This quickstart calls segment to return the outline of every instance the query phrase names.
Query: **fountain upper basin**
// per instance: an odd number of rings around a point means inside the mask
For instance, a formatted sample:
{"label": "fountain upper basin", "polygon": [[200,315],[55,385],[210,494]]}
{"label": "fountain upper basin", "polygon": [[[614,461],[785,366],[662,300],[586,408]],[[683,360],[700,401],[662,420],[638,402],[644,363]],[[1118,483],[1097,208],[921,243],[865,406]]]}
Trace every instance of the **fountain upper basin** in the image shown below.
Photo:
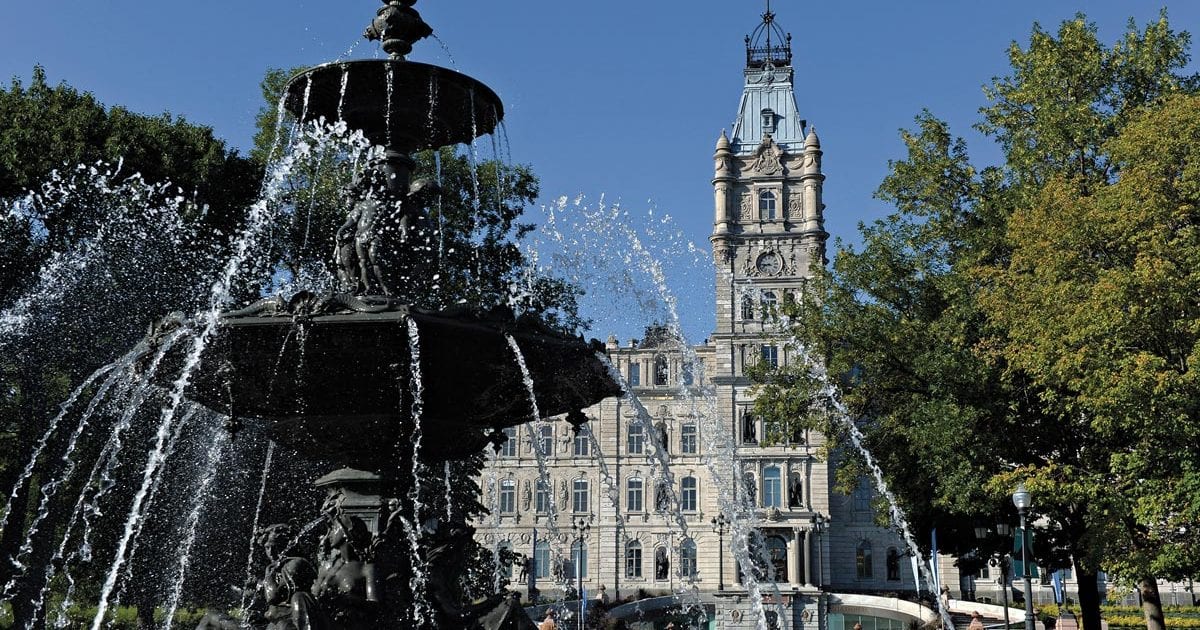
{"label": "fountain upper basin", "polygon": [[433,65],[396,59],[377,59],[328,63],[304,71],[292,78],[286,88],[285,108],[304,123],[324,118],[328,122],[345,121],[350,129],[361,130],[372,143],[405,153],[467,142],[495,130],[503,116],[503,106],[498,96],[484,84],[466,75]]}

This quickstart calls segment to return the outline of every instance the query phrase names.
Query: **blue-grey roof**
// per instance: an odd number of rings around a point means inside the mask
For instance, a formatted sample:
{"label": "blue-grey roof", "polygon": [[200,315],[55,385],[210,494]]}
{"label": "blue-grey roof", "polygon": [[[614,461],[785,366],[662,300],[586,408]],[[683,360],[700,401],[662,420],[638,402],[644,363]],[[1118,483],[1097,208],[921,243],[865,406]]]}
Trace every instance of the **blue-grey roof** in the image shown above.
{"label": "blue-grey roof", "polygon": [[[745,85],[738,112],[731,134],[734,154],[750,154],[762,141],[765,133],[771,133],[773,140],[791,154],[798,154],[803,150],[804,136],[804,123],[800,117],[794,92],[794,69],[790,66],[774,66],[767,64],[761,67],[746,67],[745,72]],[[762,118],[764,110],[770,110],[773,115],[773,130],[764,129]]]}

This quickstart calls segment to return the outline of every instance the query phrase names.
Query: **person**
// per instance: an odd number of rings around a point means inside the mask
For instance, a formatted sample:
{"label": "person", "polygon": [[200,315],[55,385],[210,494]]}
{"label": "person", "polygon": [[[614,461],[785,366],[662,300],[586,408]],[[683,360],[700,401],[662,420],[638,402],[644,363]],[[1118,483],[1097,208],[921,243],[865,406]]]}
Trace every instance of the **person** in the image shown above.
{"label": "person", "polygon": [[981,614],[977,611],[973,611],[971,615],[971,621],[968,626],[968,630],[984,630],[984,626],[982,622],[982,618]]}
{"label": "person", "polygon": [[555,621],[555,611],[553,608],[547,609],[546,614],[544,619],[538,627],[538,630],[557,630],[557,625]]}
{"label": "person", "polygon": [[601,604],[607,606],[610,602],[609,596],[606,591],[606,586],[603,584],[601,584],[598,589],[598,598]]}

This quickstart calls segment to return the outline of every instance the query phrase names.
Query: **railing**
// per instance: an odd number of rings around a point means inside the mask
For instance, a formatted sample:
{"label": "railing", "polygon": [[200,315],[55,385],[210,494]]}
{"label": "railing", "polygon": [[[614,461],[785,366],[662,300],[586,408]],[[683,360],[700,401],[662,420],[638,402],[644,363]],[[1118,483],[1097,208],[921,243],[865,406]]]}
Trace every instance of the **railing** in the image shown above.
{"label": "railing", "polygon": [[767,63],[787,65],[791,63],[792,59],[792,52],[789,46],[773,46],[753,47],[747,46],[747,67],[760,67]]}

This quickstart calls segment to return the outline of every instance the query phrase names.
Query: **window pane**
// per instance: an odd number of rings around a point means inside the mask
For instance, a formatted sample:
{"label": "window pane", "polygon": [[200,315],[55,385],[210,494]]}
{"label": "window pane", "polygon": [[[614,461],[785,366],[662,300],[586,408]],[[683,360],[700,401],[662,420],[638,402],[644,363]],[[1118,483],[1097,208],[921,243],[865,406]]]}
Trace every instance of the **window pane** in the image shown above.
{"label": "window pane", "polygon": [[578,479],[573,482],[573,511],[579,513],[583,513],[588,511],[589,501],[588,493],[589,487],[588,481],[583,479]]}
{"label": "window pane", "polygon": [[654,367],[654,384],[657,386],[664,386],[668,385],[669,369],[668,360],[664,357],[660,356],[655,358]]}
{"label": "window pane", "polygon": [[644,438],[643,427],[640,425],[629,425],[627,433],[627,450],[628,454],[643,454]]}
{"label": "window pane", "polygon": [[626,545],[626,578],[641,578],[643,574],[642,569],[642,548],[640,543],[636,541],[632,541]]}
{"label": "window pane", "polygon": [[573,572],[571,577],[575,579],[587,577],[588,548],[586,543],[575,543],[572,547],[571,559]]}
{"label": "window pane", "polygon": [[504,480],[501,484],[500,498],[499,503],[500,512],[506,514],[511,514],[515,512],[516,500],[516,486],[515,481],[509,480]]}
{"label": "window pane", "polygon": [[682,426],[681,431],[681,450],[683,454],[696,454],[698,451],[697,428],[695,424],[688,423]]}
{"label": "window pane", "polygon": [[761,360],[771,368],[775,368],[778,367],[778,347],[771,345],[762,345],[760,348]]}
{"label": "window pane", "polygon": [[536,512],[544,514],[550,512],[550,506],[552,494],[549,488],[545,482],[539,480],[537,483],[537,489],[535,502]]}
{"label": "window pane", "polygon": [[628,370],[628,380],[630,386],[640,386],[640,365],[636,363],[630,363]]}
{"label": "window pane", "polygon": [[632,512],[641,512],[644,510],[643,495],[644,484],[642,479],[638,478],[632,478],[627,481],[627,511]]}
{"label": "window pane", "polygon": [[698,498],[697,479],[694,477],[684,477],[681,481],[681,488],[680,507],[681,511],[686,511],[691,512],[697,510]]}
{"label": "window pane", "polygon": [[544,541],[540,541],[536,543],[534,556],[535,572],[535,576],[540,579],[549,578],[551,574],[551,559],[549,543]]}
{"label": "window pane", "polygon": [[503,433],[507,440],[501,445],[500,457],[517,457],[517,431],[515,427],[508,427],[503,430]]}
{"label": "window pane", "polygon": [[681,545],[680,554],[680,566],[681,576],[685,578],[692,578],[696,576],[697,572],[697,550],[695,542],[690,539],[685,539]]}
{"label": "window pane", "polygon": [[773,507],[777,508],[782,507],[781,494],[781,487],[780,468],[771,466],[765,469],[763,475],[763,507]]}
{"label": "window pane", "polygon": [[575,437],[573,441],[574,447],[573,454],[577,457],[586,457],[590,455],[590,450],[591,442],[587,427],[583,427]]}
{"label": "window pane", "polygon": [[539,428],[539,433],[538,448],[542,456],[549,456],[553,454],[553,427],[549,426],[543,426]]}

